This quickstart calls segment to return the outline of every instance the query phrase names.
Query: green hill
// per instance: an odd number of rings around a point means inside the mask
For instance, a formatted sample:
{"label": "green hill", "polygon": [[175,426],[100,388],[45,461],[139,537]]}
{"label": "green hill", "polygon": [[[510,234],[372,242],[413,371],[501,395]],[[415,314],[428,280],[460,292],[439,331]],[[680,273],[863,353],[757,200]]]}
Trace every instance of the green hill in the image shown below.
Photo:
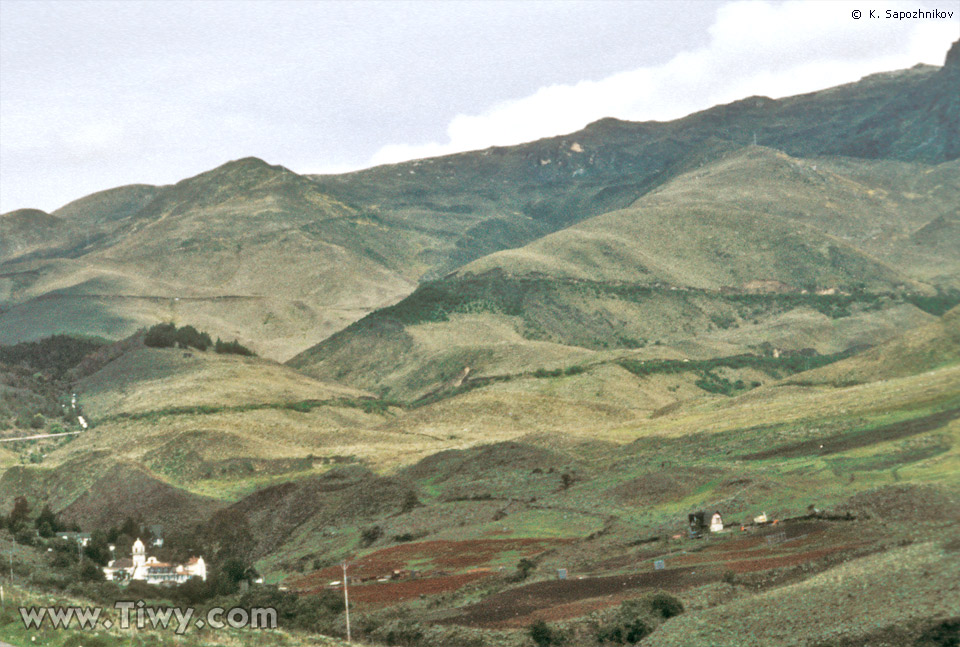
{"label": "green hill", "polygon": [[[800,160],[760,146],[723,153],[715,160],[681,174],[626,207],[584,221],[517,249],[490,254],[437,281],[425,284],[399,304],[378,311],[291,360],[290,365],[324,379],[339,381],[401,399],[415,399],[444,386],[469,366],[468,382],[541,370],[551,371],[609,363],[629,352],[656,358],[655,345],[672,348],[672,357],[698,358],[759,352],[766,345],[796,352],[809,347],[823,354],[874,344],[930,319],[934,303],[956,304],[957,296],[949,290],[936,297],[925,266],[899,263],[914,250],[913,232],[960,194],[940,179],[927,182],[905,179],[931,168],[902,163],[890,165],[831,158]],[[960,277],[960,248],[925,249],[941,276]],[[942,178],[940,167],[932,167],[934,177]],[[757,375],[733,378],[756,382]],[[365,352],[376,344],[377,354]]]}
{"label": "green hill", "polygon": [[[948,173],[935,172],[947,181],[906,191],[910,181],[894,179],[894,191],[918,194],[929,218],[918,222],[908,197],[881,194],[870,182],[841,191],[829,167],[813,172],[813,156],[842,155],[869,160],[900,178],[927,174],[915,164],[934,165],[956,159],[957,101],[949,89],[957,73],[954,55],[943,68],[924,66],[870,77],[838,88],[777,100],[754,97],[665,123],[602,120],[576,133],[525,144],[380,167],[345,175],[305,177],[248,157],[167,187],[134,185],[101,192],[71,203],[46,218],[3,215],[4,248],[0,250],[0,344],[63,333],[92,334],[117,339],[162,320],[192,321],[221,336],[236,337],[263,355],[285,360],[365,315],[412,292],[417,281],[435,279],[496,251],[516,248],[590,218],[630,207],[648,193],[753,142],[809,161],[775,164],[769,169],[810,184],[807,194],[819,183],[845,201],[836,207],[820,203],[824,213],[780,213],[788,221],[768,222],[772,247],[758,261],[757,272],[788,273],[796,255],[814,254],[845,267],[805,272],[798,279],[846,282],[879,277],[882,263],[892,265],[884,281],[895,280],[897,270],[907,278],[957,286],[955,265],[939,270],[949,250],[903,249],[897,224],[886,215],[903,208],[915,234],[942,214],[955,193]],[[651,273],[701,285],[739,279],[751,272],[718,270],[694,281],[697,269],[649,258]],[[881,215],[876,231],[853,214],[838,228],[823,227],[826,218],[851,205],[858,214],[875,207]],[[678,242],[711,251],[727,241],[706,242],[708,227]],[[624,252],[598,232],[598,254]],[[749,224],[750,208],[728,217],[727,225]],[[635,232],[656,233],[642,217],[633,224]],[[595,261],[561,258],[564,265],[546,271],[574,271],[564,264]],[[822,240],[796,223],[809,225],[834,238]],[[745,208],[763,204],[744,195]],[[797,253],[788,250],[803,238]]]}
{"label": "green hill", "polygon": [[[118,343],[62,337],[0,348],[0,420],[9,427],[0,452],[0,507],[11,512],[19,496],[30,506],[24,527],[9,522],[12,572],[37,600],[84,594],[100,604],[127,597],[229,608],[296,601],[285,621],[323,615],[323,631],[343,633],[339,581],[348,567],[354,638],[374,645],[525,647],[537,636],[573,647],[635,643],[669,645],[707,644],[936,645],[956,633],[957,503],[960,492],[960,245],[954,244],[959,190],[955,45],[944,68],[919,67],[777,102],[757,96],[667,123],[598,122],[570,136],[339,175],[306,177],[249,157],[167,187],[128,186],[87,197],[51,214],[27,211],[0,216],[6,237],[0,255],[0,341],[41,337],[51,330],[94,331]],[[64,549],[32,532],[43,505],[92,533],[131,520],[164,525],[163,557],[203,554],[215,585],[153,590],[80,580],[83,565],[58,566]],[[260,357],[145,346],[146,334],[129,331],[162,320],[254,347]],[[307,642],[309,637],[242,632],[216,638],[229,644]],[[691,538],[688,514],[720,512],[726,528]],[[81,410],[90,426],[80,434],[23,440],[30,429],[77,428]],[[2,612],[0,637],[26,643],[16,616]],[[225,577],[252,575],[251,566],[268,583],[232,592]],[[131,640],[106,633],[91,639],[107,645]],[[92,637],[56,637],[71,646]]]}
{"label": "green hill", "polygon": [[855,357],[797,376],[796,381],[815,384],[837,384],[858,383],[895,378],[930,371],[960,362],[960,308],[955,307],[934,322],[913,329]]}

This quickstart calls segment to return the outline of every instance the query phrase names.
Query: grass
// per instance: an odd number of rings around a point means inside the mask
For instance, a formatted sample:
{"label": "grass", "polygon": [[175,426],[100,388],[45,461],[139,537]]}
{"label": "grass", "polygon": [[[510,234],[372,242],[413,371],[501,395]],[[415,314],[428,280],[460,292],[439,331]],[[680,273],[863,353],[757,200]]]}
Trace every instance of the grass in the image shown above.
{"label": "grass", "polygon": [[[270,581],[350,556],[433,539],[536,538],[567,540],[541,556],[540,574],[571,565],[571,572],[648,570],[656,550],[680,557],[682,543],[637,541],[682,532],[687,511],[718,508],[734,523],[763,511],[779,517],[804,515],[809,505],[891,518],[890,526],[851,526],[849,541],[861,527],[878,533],[862,550],[881,552],[842,564],[825,560],[803,570],[774,572],[725,583],[717,599],[663,625],[651,645],[717,641],[744,644],[867,637],[956,607],[957,554],[928,539],[937,529],[923,520],[960,488],[960,427],[954,413],[960,405],[954,321],[947,310],[958,302],[956,252],[914,243],[914,234],[955,203],[955,167],[849,159],[800,160],[771,149],[700,142],[722,119],[725,137],[746,141],[765,107],[744,102],[687,118],[697,136],[672,126],[599,123],[577,136],[590,154],[581,158],[561,139],[313,180],[247,159],[161,190],[131,211],[147,226],[108,249],[110,268],[88,258],[38,260],[39,278],[18,273],[0,317],[0,329],[9,337],[77,324],[109,336],[160,319],[192,324],[283,359],[375,308],[392,303],[298,357],[292,364],[331,380],[324,384],[267,361],[142,351],[118,357],[81,384],[82,401],[98,426],[33,467],[9,466],[0,482],[7,499],[22,492],[62,509],[86,499],[81,515],[145,510],[171,524],[178,506],[195,510],[189,525],[205,522],[212,509],[236,502],[256,535],[250,556]],[[416,624],[445,619],[478,588],[389,610]],[[876,102],[877,80],[862,101],[852,101],[849,86],[822,96],[827,105],[857,114]],[[312,636],[210,635],[221,644],[302,644]],[[849,357],[851,347],[880,342],[922,321],[931,325],[864,355]],[[120,644],[125,637],[50,635],[42,639],[59,647],[71,640]],[[477,632],[477,644],[518,645],[524,636]],[[719,569],[713,548],[728,538],[700,545],[697,564]],[[784,293],[752,294],[748,286],[757,279],[776,279]],[[432,627],[423,634],[437,645],[466,645]],[[433,278],[482,256],[451,276],[425,282],[404,300],[418,278]],[[522,551],[503,551],[492,563],[513,567]],[[783,138],[790,128],[766,121],[760,132]],[[25,639],[2,615],[0,636]],[[381,526],[382,536],[363,547],[363,532]],[[403,507],[402,493],[413,492],[421,506]],[[101,213],[99,198],[88,201],[82,214]],[[304,273],[268,272],[280,261]],[[115,499],[118,481],[138,494]],[[772,357],[773,348],[816,352]],[[845,294],[815,294],[816,287],[840,287]],[[568,166],[529,164],[547,156]],[[330,480],[328,466],[351,462]]]}
{"label": "grass", "polygon": [[[95,603],[80,597],[61,594],[51,595],[8,584],[5,588],[6,605],[0,610],[0,639],[18,647],[32,647],[40,644],[52,647],[165,647],[169,646],[198,647],[255,645],[262,647],[299,647],[309,645],[322,645],[326,647],[340,647],[348,642],[333,637],[287,631],[282,628],[261,630],[248,629],[198,630],[191,626],[183,635],[177,635],[173,628],[166,630],[150,628],[140,629],[135,627],[125,630],[119,628],[119,612],[111,607],[106,608],[101,617],[115,622],[115,628],[107,630],[100,625],[94,630],[81,630],[75,625],[68,629],[52,629],[47,621],[42,629],[25,628],[17,610],[18,606],[36,607],[43,606],[71,606],[94,607]],[[136,618],[134,614],[131,621],[135,623]]]}
{"label": "grass", "polygon": [[842,636],[857,636],[894,626],[903,626],[937,617],[946,617],[955,612],[960,598],[951,583],[960,575],[960,561],[945,552],[940,543],[928,542],[854,560],[799,583],[772,590],[743,600],[735,600],[719,607],[681,615],[666,625],[644,642],[656,647],[697,644],[726,645],[802,645],[814,640],[821,644],[840,640]]}
{"label": "grass", "polygon": [[140,412],[125,412],[107,416],[99,420],[97,424],[128,420],[143,420],[155,422],[164,417],[185,415],[198,416],[226,413],[239,413],[269,409],[288,410],[300,413],[307,413],[321,407],[347,407],[359,409],[364,412],[381,415],[387,414],[392,407],[400,406],[399,403],[373,398],[356,399],[346,398],[337,398],[326,400],[305,400],[289,402],[248,404],[228,406],[202,405],[187,407],[176,407]]}

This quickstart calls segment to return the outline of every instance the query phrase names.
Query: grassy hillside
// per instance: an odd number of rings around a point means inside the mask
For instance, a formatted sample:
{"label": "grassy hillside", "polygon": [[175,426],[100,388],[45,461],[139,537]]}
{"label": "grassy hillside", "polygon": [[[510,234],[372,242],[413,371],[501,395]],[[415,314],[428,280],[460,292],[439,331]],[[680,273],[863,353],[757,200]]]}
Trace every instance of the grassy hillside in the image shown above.
{"label": "grassy hillside", "polygon": [[840,384],[859,383],[892,378],[933,370],[942,366],[956,364],[960,359],[960,308],[955,307],[932,323],[919,327],[855,357],[802,375],[794,379],[813,384]]}
{"label": "grassy hillside", "polygon": [[[662,588],[677,596],[688,610],[677,618],[653,622],[653,638],[667,644],[715,625],[714,615],[769,618],[769,608],[790,609],[783,621],[801,632],[818,599],[842,599],[859,588],[864,570],[893,596],[910,596],[911,603],[881,611],[867,601],[853,615],[816,611],[818,635],[871,640],[875,632],[899,625],[911,641],[938,624],[951,604],[940,579],[899,577],[894,584],[873,563],[921,570],[955,555],[940,539],[957,528],[941,511],[956,505],[960,438],[960,364],[952,360],[937,368],[917,361],[907,373],[857,385],[822,384],[801,372],[793,383],[775,380],[816,360],[816,356],[742,356],[684,361],[672,347],[651,346],[646,357],[592,351],[611,360],[580,371],[532,372],[417,406],[391,407],[264,360],[133,347],[98,352],[72,369],[80,377],[80,399],[96,423],[91,431],[47,453],[40,465],[7,467],[0,481],[3,506],[25,493],[35,510],[44,501],[86,529],[115,525],[129,515],[164,524],[170,538],[220,535],[264,575],[309,597],[323,592],[345,557],[359,581],[351,586],[356,635],[379,644],[394,643],[401,630],[420,636],[414,644],[525,645],[527,627],[540,618],[574,645],[596,644],[595,626],[618,622],[619,605]],[[733,532],[698,542],[683,538],[688,510],[721,510]],[[765,385],[725,398],[696,386],[704,371],[719,376],[764,375]],[[919,353],[944,346],[944,337],[910,330],[901,343]],[[779,520],[803,517],[815,508],[821,514],[771,527],[737,528],[762,512]],[[652,380],[674,398],[666,407],[638,401]],[[725,641],[750,641],[735,622],[723,628]],[[954,311],[927,327],[952,330]],[[557,582],[556,568],[567,568],[571,578]],[[654,559],[665,559],[668,568],[654,572]],[[943,608],[925,602],[939,595]],[[609,390],[594,394],[599,379]]]}
{"label": "grassy hillside", "polygon": [[[884,175],[869,164],[852,174],[853,161],[801,160],[761,147],[750,147],[724,155],[721,159],[682,175],[633,203],[628,209],[611,212],[546,237],[523,248],[491,255],[466,267],[461,271],[479,273],[498,267],[511,274],[543,273],[556,276],[649,283],[657,281],[700,288],[739,287],[757,279],[776,280],[796,288],[864,285],[871,288],[909,282],[910,266],[895,269],[880,259],[957,198],[960,186],[950,180],[951,190],[944,192],[940,182],[914,192],[889,190]],[[924,167],[904,165],[898,171],[903,177],[925,172]],[[944,258],[956,272],[959,258],[950,252]]]}
{"label": "grassy hillside", "polygon": [[[743,147],[756,137],[762,145],[804,157],[842,155],[871,160],[889,176],[922,176],[916,164],[934,165],[957,159],[955,139],[958,105],[948,88],[957,72],[953,59],[944,69],[922,66],[815,93],[779,100],[754,97],[665,123],[602,120],[577,133],[526,144],[381,167],[340,176],[304,177],[253,158],[239,160],[168,187],[136,185],[109,190],[75,201],[51,215],[27,211],[4,214],[0,272],[0,344],[57,333],[93,334],[118,339],[164,319],[191,320],[220,336],[236,337],[262,354],[284,361],[361,317],[410,293],[419,279],[434,279],[493,252],[519,247],[589,218],[628,207],[653,190]],[[776,196],[788,199],[795,183],[821,184],[841,201],[835,205],[811,202],[807,213],[777,213],[788,220],[764,221],[769,236],[723,239],[716,225],[752,228],[752,219],[765,202],[736,187],[746,206],[739,214],[721,214],[692,205],[685,212],[687,236],[659,236],[649,220],[633,218],[632,230],[668,244],[661,254],[635,256],[600,226],[588,248],[543,263],[549,273],[584,271],[613,262],[630,261],[626,274],[702,285],[726,285],[757,273],[828,282],[919,280],[957,287],[956,266],[950,252],[863,240],[900,240],[896,223],[909,223],[920,241],[953,216],[936,206],[921,223],[902,190],[912,181],[896,179],[890,196],[868,184],[837,193],[843,179],[795,161],[769,166],[772,173],[797,177]],[[723,252],[725,243],[749,244],[767,248],[754,267],[696,273],[705,266],[688,263],[692,251]],[[944,182],[919,183],[918,203],[950,201],[956,181],[937,171]],[[858,216],[866,210],[881,214],[876,233]],[[822,225],[848,207],[847,221],[836,229]],[[685,245],[687,261],[672,262],[673,244]],[[807,261],[819,259],[831,263],[814,272]],[[891,209],[904,212],[904,220],[888,219]]]}
{"label": "grassy hillside", "polygon": [[[3,317],[3,342],[76,329],[115,338],[126,336],[139,327],[167,319],[190,320],[221,336],[239,337],[260,352],[282,357],[292,345],[314,336],[317,340],[374,308],[389,303],[410,290],[411,282],[403,275],[406,260],[396,250],[395,238],[382,232],[356,237],[357,227],[380,231],[348,208],[320,193],[310,181],[279,167],[248,158],[168,187],[156,189],[134,187],[96,195],[63,208],[63,219],[102,233],[50,260],[15,258],[5,262],[3,280],[7,288]],[[282,267],[299,267],[293,274]]]}
{"label": "grassy hillside", "polygon": [[69,225],[63,219],[36,209],[21,209],[0,215],[0,260],[29,254],[59,241],[66,239],[70,232]]}
{"label": "grassy hillside", "polygon": [[[468,367],[467,383],[541,370],[550,371],[608,363],[629,349],[644,357],[658,346],[668,346],[675,357],[699,358],[757,352],[768,346],[794,351],[811,348],[822,354],[871,345],[926,321],[960,299],[949,283],[935,289],[918,278],[930,275],[912,265],[894,265],[916,251],[911,235],[960,192],[951,176],[934,166],[934,179],[907,182],[906,178],[925,169],[919,166],[855,162],[849,159],[798,160],[760,146],[724,153],[716,160],[677,177],[627,207],[586,220],[521,248],[489,255],[438,281],[424,284],[402,302],[377,312],[292,359],[290,365],[324,379],[340,381],[396,398],[415,399],[444,388]],[[941,277],[959,275],[960,255],[946,247],[923,249]],[[381,352],[366,352],[374,343]]]}
{"label": "grassy hillside", "polygon": [[[269,359],[146,345],[143,333],[113,344],[64,338],[0,349],[0,422],[50,431],[84,413],[91,425],[80,434],[15,442],[0,449],[0,509],[26,496],[27,519],[4,518],[24,599],[136,595],[174,602],[285,603],[291,627],[309,615],[327,632],[341,634],[342,563],[349,568],[354,636],[371,644],[434,647],[485,647],[744,644],[941,646],[956,630],[960,472],[960,245],[956,245],[958,99],[950,92],[960,55],[956,45],[943,69],[923,66],[777,102],[757,96],[664,124],[604,120],[570,136],[334,176],[305,177],[254,159],[240,160],[169,187],[131,186],[91,196],[57,211],[4,214],[0,224],[21,223],[0,257],[0,341],[78,328],[117,338],[136,325],[170,320],[251,346]],[[62,550],[33,532],[43,505],[87,531],[160,523],[165,528],[165,556],[203,554],[212,568],[210,582],[167,591],[79,583],[84,564],[54,565]],[[27,644],[117,644],[125,637],[31,634],[0,612],[0,637]],[[203,635],[218,644],[298,644],[314,638],[283,632]],[[688,513],[722,513],[725,530],[691,538]],[[242,596],[239,582],[254,568],[265,580]],[[67,233],[30,238],[34,226]],[[163,637],[141,634],[136,642],[163,644]]]}
{"label": "grassy hillside", "polygon": [[286,401],[295,402],[309,400],[356,399],[372,396],[356,389],[318,382],[268,360],[188,350],[175,350],[140,348],[122,355],[92,375],[79,381],[75,386],[91,419],[96,420],[171,408],[253,405]]}

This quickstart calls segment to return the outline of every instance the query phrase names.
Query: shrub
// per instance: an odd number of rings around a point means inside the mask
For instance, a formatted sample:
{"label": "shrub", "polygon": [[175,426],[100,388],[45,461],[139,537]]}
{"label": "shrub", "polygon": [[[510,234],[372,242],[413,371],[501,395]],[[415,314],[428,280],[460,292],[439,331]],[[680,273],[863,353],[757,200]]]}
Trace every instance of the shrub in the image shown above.
{"label": "shrub", "polygon": [[26,498],[21,495],[14,498],[14,504],[7,519],[8,527],[11,533],[15,533],[19,531],[22,525],[27,521],[30,510],[29,504]]}
{"label": "shrub", "polygon": [[82,581],[87,582],[96,582],[104,580],[104,574],[100,567],[92,561],[86,560],[81,564],[79,576]]}
{"label": "shrub", "polygon": [[241,345],[236,339],[231,342],[224,342],[218,338],[214,345],[215,352],[221,354],[233,354],[245,356],[255,356],[255,353],[249,349]]}
{"label": "shrub", "polygon": [[37,540],[37,534],[35,530],[31,530],[25,527],[15,533],[15,539],[17,543],[28,546],[32,546],[36,544]]}
{"label": "shrub", "polygon": [[528,632],[536,647],[549,647],[563,644],[562,637],[543,620],[539,620],[528,627]]}
{"label": "shrub", "polygon": [[521,558],[517,564],[517,570],[510,580],[519,581],[526,579],[529,575],[536,567],[536,563],[527,558]]}
{"label": "shrub", "polygon": [[926,629],[917,640],[916,647],[960,647],[960,618],[954,618],[952,619],[944,620]]}
{"label": "shrub", "polygon": [[596,635],[598,643],[603,644],[628,644],[632,645],[637,643],[650,634],[653,630],[649,623],[643,619],[638,617],[634,617],[627,619],[622,619],[618,622],[607,626],[602,627],[598,630]]}
{"label": "shrub", "polygon": [[202,333],[192,326],[188,325],[177,330],[176,335],[176,341],[182,347],[193,347],[203,352],[213,344],[208,333]]}
{"label": "shrub", "polygon": [[271,607],[277,610],[278,622],[279,627],[290,627],[310,631],[332,632],[334,619],[343,611],[343,598],[331,591],[324,591],[317,595],[301,597],[291,592],[280,591],[275,588],[257,587],[244,594],[239,601],[239,605],[247,608],[254,607]]}
{"label": "shrub", "polygon": [[162,348],[169,348],[174,346],[177,340],[177,327],[172,323],[162,323],[153,326],[147,331],[144,337],[144,344],[149,347]]}
{"label": "shrub", "polygon": [[62,643],[63,647],[108,647],[115,644],[111,639],[108,643],[108,639],[97,635],[91,635],[86,632],[73,634]]}
{"label": "shrub", "polygon": [[68,568],[73,565],[78,561],[78,553],[77,546],[72,542],[58,539],[47,544],[53,550],[48,553],[51,567],[58,569],[63,569]]}
{"label": "shrub", "polygon": [[654,630],[646,617],[649,611],[640,600],[629,600],[622,603],[613,620],[599,628],[596,635],[598,643],[619,645],[624,644],[635,644]]}
{"label": "shrub", "polygon": [[659,591],[650,598],[649,605],[652,611],[659,614],[662,618],[667,619],[679,615],[685,611],[682,602],[677,598],[665,592]]}
{"label": "shrub", "polygon": [[418,624],[411,621],[406,621],[389,630],[385,637],[387,645],[394,646],[414,647],[422,644],[423,633]]}
{"label": "shrub", "polygon": [[401,512],[407,513],[422,505],[417,496],[415,491],[411,490],[407,490],[401,508]]}
{"label": "shrub", "polygon": [[361,530],[361,546],[370,546],[383,535],[383,529],[379,526],[372,526]]}

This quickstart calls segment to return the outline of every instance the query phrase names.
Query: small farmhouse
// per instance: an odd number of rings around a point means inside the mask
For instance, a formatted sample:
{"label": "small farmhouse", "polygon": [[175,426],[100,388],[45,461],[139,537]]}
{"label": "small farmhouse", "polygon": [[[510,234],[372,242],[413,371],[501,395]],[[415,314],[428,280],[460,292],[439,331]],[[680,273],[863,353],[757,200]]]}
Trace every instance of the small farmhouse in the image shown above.
{"label": "small farmhouse", "polygon": [[135,580],[144,581],[150,584],[180,584],[195,576],[206,581],[206,566],[202,557],[195,557],[182,564],[162,562],[153,556],[146,556],[144,543],[138,538],[133,545],[131,558],[111,560],[103,570],[106,580],[122,581]]}
{"label": "small farmhouse", "polygon": [[715,512],[711,519],[710,528],[710,532],[719,532],[723,530],[723,523],[722,518],[719,512]]}

